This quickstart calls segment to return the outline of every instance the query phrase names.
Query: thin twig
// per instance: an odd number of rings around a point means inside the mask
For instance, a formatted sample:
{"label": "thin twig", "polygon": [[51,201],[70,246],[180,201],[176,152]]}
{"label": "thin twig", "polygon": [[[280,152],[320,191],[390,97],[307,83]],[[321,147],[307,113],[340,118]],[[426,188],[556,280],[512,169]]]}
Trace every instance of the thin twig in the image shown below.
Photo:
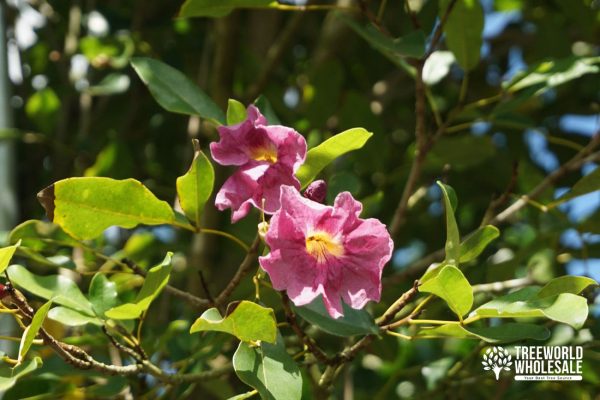
{"label": "thin twig", "polygon": [[495,282],[484,284],[473,285],[472,287],[474,293],[483,292],[498,292],[510,289],[518,288],[530,285],[536,282],[532,278],[528,276],[523,278],[518,278],[505,281]]}
{"label": "thin twig", "polygon": [[300,326],[298,324],[296,316],[290,305],[288,296],[284,293],[282,293],[282,303],[286,318],[290,326],[294,331],[298,337],[301,341],[312,354],[316,357],[318,361],[324,364],[331,364],[331,359],[313,342],[311,338],[307,336]]}
{"label": "thin twig", "polygon": [[216,298],[214,302],[217,307],[224,303],[239,284],[244,276],[246,276],[254,265],[258,254],[258,250],[261,240],[257,234],[245,257],[234,276],[228,284]]}
{"label": "thin twig", "polygon": [[423,66],[423,61],[417,61],[416,65],[415,82],[415,107],[416,121],[415,132],[416,144],[415,157],[412,163],[408,179],[406,183],[399,203],[394,213],[392,221],[389,229],[392,239],[396,237],[405,221],[405,216],[408,206],[409,199],[412,194],[419,179],[424,161],[429,147],[425,129],[426,111],[425,100],[426,102],[425,89],[425,85],[422,78]]}
{"label": "thin twig", "polygon": [[[39,335],[42,339],[44,343],[54,350],[61,358],[78,369],[88,370],[92,369],[109,375],[132,376],[138,375],[145,372],[150,374],[165,383],[174,384],[199,381],[216,378],[228,373],[232,370],[232,364],[227,364],[222,367],[208,371],[196,373],[184,374],[179,373],[171,374],[164,371],[152,363],[147,359],[143,359],[137,363],[125,366],[121,366],[106,364],[95,359],[83,349],[77,346],[64,343],[56,339],[42,327],[39,331]],[[23,296],[11,286],[9,286],[9,294],[14,305],[16,306],[26,323],[30,323],[33,317],[34,311]],[[119,344],[116,345],[121,349],[126,349],[126,347]],[[115,344],[116,340],[111,339],[111,343]],[[125,350],[129,354],[133,356],[132,352]],[[140,356],[136,354],[136,359]]]}
{"label": "thin twig", "polygon": [[[362,338],[354,344],[345,348],[341,353],[337,355],[323,373],[319,382],[319,386],[324,388],[329,386],[340,373],[344,364],[350,361],[362,350],[373,342],[377,335],[371,334]],[[382,316],[376,319],[376,322],[379,327],[383,327],[387,325],[393,320],[397,313],[407,306],[418,293],[418,281],[415,281],[413,287],[406,292],[384,312]]]}
{"label": "thin twig", "polygon": [[433,34],[428,50],[423,57],[423,60],[426,60],[436,49],[438,44],[441,39],[443,31],[443,28],[447,21],[453,8],[458,0],[451,0],[443,15],[440,21],[437,25]]}

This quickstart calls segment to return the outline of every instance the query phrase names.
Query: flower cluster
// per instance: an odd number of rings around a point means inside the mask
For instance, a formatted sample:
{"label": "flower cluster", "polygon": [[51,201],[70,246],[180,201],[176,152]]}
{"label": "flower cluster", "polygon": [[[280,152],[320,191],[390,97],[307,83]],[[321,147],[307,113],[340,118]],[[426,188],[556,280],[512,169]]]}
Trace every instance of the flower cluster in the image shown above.
{"label": "flower cluster", "polygon": [[342,300],[354,309],[362,309],[369,300],[379,301],[381,294],[381,277],[383,268],[392,256],[393,244],[385,225],[376,219],[360,219],[362,205],[347,192],[339,193],[331,207],[320,203],[325,201],[327,188],[324,181],[315,181],[302,196],[299,191],[301,185],[294,175],[306,157],[306,142],[299,133],[288,127],[268,125],[256,107],[250,105],[246,120],[238,125],[219,127],[220,141],[209,146],[213,157],[221,165],[232,165],[240,167],[225,183],[217,195],[216,206],[221,210],[231,208],[233,222],[245,217],[253,206],[273,215],[264,239],[271,251],[268,255],[259,258],[260,265],[268,273],[275,290],[285,290],[296,306],[308,304],[321,294],[328,313],[335,318],[343,316]]}

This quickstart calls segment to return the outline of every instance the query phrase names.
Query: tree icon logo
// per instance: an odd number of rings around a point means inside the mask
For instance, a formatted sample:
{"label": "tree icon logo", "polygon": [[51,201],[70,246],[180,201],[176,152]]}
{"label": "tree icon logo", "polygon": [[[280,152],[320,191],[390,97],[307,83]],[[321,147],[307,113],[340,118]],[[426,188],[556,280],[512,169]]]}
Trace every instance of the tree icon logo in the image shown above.
{"label": "tree icon logo", "polygon": [[510,371],[512,364],[513,364],[511,355],[508,354],[508,351],[501,347],[494,346],[487,349],[483,355],[483,359],[482,363],[484,367],[483,370],[491,370],[495,373],[496,380],[499,380],[500,373],[503,369],[506,371]]}

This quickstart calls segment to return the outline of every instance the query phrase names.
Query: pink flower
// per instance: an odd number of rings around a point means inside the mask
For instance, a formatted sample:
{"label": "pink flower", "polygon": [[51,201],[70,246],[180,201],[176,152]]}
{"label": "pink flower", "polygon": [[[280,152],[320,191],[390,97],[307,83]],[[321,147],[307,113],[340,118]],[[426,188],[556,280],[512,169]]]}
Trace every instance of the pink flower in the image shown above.
{"label": "pink flower", "polygon": [[359,215],[363,206],[347,192],[340,193],[336,198],[333,207],[320,204],[301,196],[295,188],[284,185],[281,189],[281,208],[273,216],[265,239],[271,250],[270,254],[259,258],[260,265],[268,272],[275,290],[286,290],[289,297],[298,306],[308,304],[321,294],[328,312],[334,319],[344,315],[340,298],[354,309],[362,309],[369,300],[379,301],[381,293],[381,279],[382,269],[389,260],[393,249],[393,242],[384,225],[376,219],[360,219]]}
{"label": "pink flower", "polygon": [[281,185],[289,185],[299,189],[301,185],[294,174],[304,161],[307,148],[305,139],[292,128],[275,125],[268,125],[265,118],[253,104],[247,108],[247,119],[234,126],[219,126],[220,141],[209,145],[213,159],[221,165],[231,165],[240,167],[225,183],[217,195],[215,204],[219,210],[232,209],[232,222],[236,222],[247,215],[252,206],[263,209],[265,213],[273,214],[280,206],[279,197]]}

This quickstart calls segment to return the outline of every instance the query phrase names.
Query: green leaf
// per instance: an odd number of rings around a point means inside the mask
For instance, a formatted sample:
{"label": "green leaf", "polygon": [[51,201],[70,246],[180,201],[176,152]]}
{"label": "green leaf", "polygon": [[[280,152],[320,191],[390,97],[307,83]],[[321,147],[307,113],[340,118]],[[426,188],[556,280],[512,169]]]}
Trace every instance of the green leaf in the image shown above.
{"label": "green leaf", "polygon": [[91,324],[89,323],[100,326],[104,323],[98,318],[89,316],[78,311],[68,308],[59,306],[51,309],[48,314],[48,318],[58,322],[67,326],[81,326]]}
{"label": "green leaf", "polygon": [[39,368],[43,365],[42,359],[39,357],[34,357],[34,358],[13,368],[6,366],[0,366],[0,393],[2,393],[13,387],[20,378],[29,374]]}
{"label": "green leaf", "polygon": [[322,297],[320,296],[308,305],[299,307],[293,306],[294,311],[309,323],[330,334],[338,336],[347,337],[358,335],[378,334],[379,330],[372,317],[367,311],[354,309],[342,302],[344,316],[337,319],[332,318],[327,311],[324,305]]}
{"label": "green leaf", "polygon": [[235,125],[244,121],[247,117],[247,113],[246,108],[242,103],[238,101],[233,99],[228,100],[227,116],[226,120],[228,125]]}
{"label": "green leaf", "polygon": [[253,347],[246,342],[241,342],[233,357],[233,363],[236,374],[242,381],[257,390],[263,400],[300,400],[302,396],[302,376],[300,370],[294,360],[287,354],[282,336],[278,335],[276,344],[261,342],[260,346]]}
{"label": "green leaf", "polygon": [[225,117],[222,110],[193,82],[178,70],[160,61],[149,58],[138,58],[132,58],[131,64],[144,83],[147,85],[151,93],[159,104],[167,110],[172,112],[190,115],[196,115],[211,120],[219,125],[225,123]]}
{"label": "green leaf", "polygon": [[37,335],[40,330],[48,312],[52,304],[52,299],[40,307],[35,313],[28,327],[24,330],[19,349],[18,356],[18,364],[22,363],[32,344]]}
{"label": "green leaf", "polygon": [[110,309],[105,312],[106,317],[119,320],[126,320],[139,318],[149,307],[153,300],[157,297],[168,282],[172,268],[171,260],[173,254],[169,252],[161,263],[148,271],[141,289],[134,302],[121,305]]}
{"label": "green leaf", "polygon": [[272,0],[197,0],[186,0],[182,6],[179,13],[178,17],[222,17],[227,15],[232,12],[235,8],[261,8],[276,7],[277,2]]}
{"label": "green leaf", "polygon": [[542,298],[559,295],[559,294],[564,293],[579,294],[586,288],[593,285],[597,287],[598,283],[595,280],[587,277],[579,276],[561,276],[550,281],[537,293],[537,297]]}
{"label": "green leaf", "polygon": [[452,265],[445,265],[436,276],[426,281],[419,287],[419,291],[433,294],[441,298],[446,302],[453,312],[457,314],[460,318],[470,311],[474,300],[472,287],[459,269]]}
{"label": "green leaf", "polygon": [[[482,6],[478,0],[457,0],[454,6],[444,25],[445,40],[448,48],[455,56],[458,63],[464,70],[468,71],[474,68],[478,65],[483,38],[484,16]],[[446,12],[451,0],[442,0],[440,3],[439,11],[440,19]]]}
{"label": "green leaf", "polygon": [[568,192],[563,195],[558,199],[548,205],[549,208],[555,207],[560,204],[561,204],[570,199],[584,195],[593,192],[600,190],[600,168],[596,168],[594,171],[584,176],[578,181],[575,184]]}
{"label": "green leaf", "polygon": [[301,183],[302,188],[306,187],[319,173],[323,169],[334,160],[342,155],[354,150],[362,148],[367,141],[373,134],[362,128],[353,128],[340,133],[330,138],[324,142],[308,151],[305,163],[300,168],[296,174]]}
{"label": "green leaf", "polygon": [[62,275],[40,276],[34,274],[30,272],[24,267],[20,265],[11,265],[7,271],[13,284],[20,288],[44,299],[48,300],[52,299],[53,303],[77,310],[87,315],[94,316],[92,305],[82,293],[77,285],[72,280],[67,277]]}
{"label": "green leaf", "polygon": [[433,328],[423,328],[417,333],[417,337],[447,337],[471,339],[480,339],[490,343],[501,343],[518,341],[527,339],[542,340],[549,339],[550,333],[546,327],[537,325],[525,323],[507,323],[493,327],[469,327],[458,324],[448,324]]}
{"label": "green leaf", "polygon": [[89,299],[92,305],[93,310],[98,317],[103,318],[106,311],[116,306],[117,306],[118,300],[117,286],[115,282],[110,281],[103,272],[95,274],[90,283],[89,292]]}
{"label": "green leaf", "polygon": [[72,178],[59,181],[43,190],[38,195],[38,199],[45,209],[49,219],[63,228],[67,233],[76,238],[84,240],[98,237],[107,228],[114,225],[126,228],[133,228],[139,224],[154,225],[179,223],[173,210],[168,203],[158,199],[143,185],[134,179],[118,180],[100,177],[87,177],[85,178]]}
{"label": "green leaf", "polygon": [[6,247],[0,249],[0,273],[1,275],[8,266],[16,250],[19,246],[20,246],[21,242],[20,239],[15,245]]}
{"label": "green leaf", "polygon": [[375,25],[369,24],[364,28],[353,19],[342,13],[338,13],[337,16],[375,49],[388,57],[399,57],[397,56],[419,58],[425,54],[425,34],[421,31],[414,31],[407,35],[396,39],[390,37],[381,32]]}
{"label": "green leaf", "polygon": [[600,62],[600,57],[579,57],[573,56],[558,60],[553,59],[542,61],[532,66],[525,71],[516,75],[513,79],[503,85],[509,92],[514,92],[534,86],[539,86],[543,89],[550,87],[555,87],[563,84],[587,74],[600,72],[600,66],[596,65]]}
{"label": "green leaf", "polygon": [[582,327],[588,315],[588,309],[587,300],[583,297],[569,293],[562,293],[558,295],[540,298],[537,294],[541,291],[539,287],[532,286],[525,288],[504,296],[499,297],[481,306],[474,311],[476,314],[484,318],[522,318],[543,317],[572,326],[573,328],[578,329]]}
{"label": "green leaf", "polygon": [[9,243],[14,244],[21,240],[23,246],[38,252],[45,251],[55,252],[58,247],[63,246],[75,247],[80,244],[67,234],[57,225],[49,222],[37,220],[28,220],[15,227],[11,232],[9,236]]}
{"label": "green leaf", "polygon": [[445,263],[453,265],[458,265],[461,253],[460,242],[460,235],[453,211],[454,208],[451,199],[456,197],[454,190],[449,186],[437,181],[437,185],[441,188],[445,211],[447,235],[445,246]]}
{"label": "green leaf", "polygon": [[270,308],[263,307],[253,302],[246,301],[229,304],[226,314],[224,319],[216,308],[212,308],[204,312],[194,323],[190,329],[190,333],[206,331],[216,331],[228,333],[235,336],[242,341],[265,341],[271,343],[275,343],[277,332],[276,322],[274,311]]}
{"label": "green leaf", "polygon": [[478,257],[488,245],[491,242],[499,236],[499,231],[495,226],[487,225],[477,229],[474,233],[468,236],[460,245],[460,263],[465,263]]}
{"label": "green leaf", "polygon": [[190,168],[186,174],[178,178],[176,184],[179,200],[182,208],[187,218],[191,221],[195,223],[196,227],[201,227],[201,217],[205,206],[212,193],[215,179],[215,175],[213,167],[210,161],[200,149],[198,141],[194,140],[195,155]]}

